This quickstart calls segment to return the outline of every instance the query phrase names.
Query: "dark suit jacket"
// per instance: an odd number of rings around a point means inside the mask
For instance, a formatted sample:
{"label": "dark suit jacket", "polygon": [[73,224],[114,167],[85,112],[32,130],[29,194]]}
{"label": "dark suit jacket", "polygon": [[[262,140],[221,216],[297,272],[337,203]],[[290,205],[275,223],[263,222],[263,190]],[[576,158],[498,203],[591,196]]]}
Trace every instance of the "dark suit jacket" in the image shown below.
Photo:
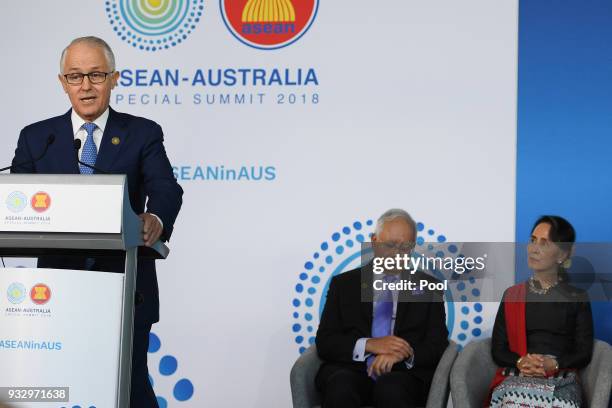
{"label": "dark suit jacket", "polygon": [[[349,271],[335,277],[331,280],[323,313],[316,337],[317,352],[326,364],[331,364],[360,371],[366,371],[366,362],[353,362],[353,350],[357,339],[371,336],[373,312],[372,301],[362,302],[362,298],[371,300],[372,276],[371,265],[364,267]],[[410,372],[422,380],[428,390],[436,367],[448,344],[448,335],[444,305],[441,293],[426,291],[419,295],[413,295],[407,291],[402,291],[398,301],[394,331],[394,335],[403,338],[414,348],[414,365]],[[422,278],[433,282],[437,281],[421,272],[416,272],[411,279],[417,282]],[[405,363],[399,362],[394,368],[400,366]],[[401,277],[407,279],[409,274]]]}
{"label": "dark suit jacket", "polygon": [[[113,174],[126,174],[127,178],[130,202],[135,213],[140,214],[146,211],[155,214],[162,220],[164,227],[162,239],[167,241],[172,234],[173,226],[181,206],[183,190],[176,181],[163,145],[163,135],[161,127],[156,123],[150,120],[110,110],[95,165],[100,170]],[[13,162],[12,173],[71,174],[79,174],[71,117],[71,109],[63,115],[38,122],[25,127],[20,134]],[[154,260],[139,259],[137,281],[137,305],[135,313],[135,325],[144,327],[159,320],[159,306],[157,280]],[[49,256],[39,258],[38,267],[84,269],[86,258],[71,256]],[[123,259],[106,257],[96,259],[93,269],[107,271],[124,271]],[[55,135],[55,141],[49,147],[44,157],[35,163],[20,164],[31,160],[42,154],[50,134]],[[112,143],[113,137],[118,137],[121,142],[116,145]]]}

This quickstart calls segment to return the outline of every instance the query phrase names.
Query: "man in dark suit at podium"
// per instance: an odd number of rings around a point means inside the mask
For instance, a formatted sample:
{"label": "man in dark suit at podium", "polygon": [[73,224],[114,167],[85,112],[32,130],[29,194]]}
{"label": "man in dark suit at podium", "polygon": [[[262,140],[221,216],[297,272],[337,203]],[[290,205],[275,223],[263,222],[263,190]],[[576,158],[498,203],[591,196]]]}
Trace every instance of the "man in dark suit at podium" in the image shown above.
{"label": "man in dark suit at podium", "polygon": [[[380,290],[380,285],[373,290],[374,280],[390,283],[405,280],[438,282],[418,270],[413,276],[409,271],[398,269],[386,269],[383,274],[374,276],[371,263],[360,268],[335,276],[331,281],[316,338],[317,353],[324,361],[316,377],[316,386],[323,395],[323,408],[345,408],[371,405],[381,408],[396,408],[424,406],[436,366],[448,344],[445,311],[441,293],[433,291],[418,291]],[[416,237],[416,225],[408,213],[399,209],[391,209],[379,218],[372,241],[375,256],[382,259],[404,253],[411,253]]]}
{"label": "man in dark suit at podium", "polygon": [[[79,174],[113,173],[127,175],[131,206],[144,222],[143,237],[146,247],[160,239],[169,240],[181,205],[183,191],[174,178],[172,168],[164,148],[162,128],[153,121],[114,111],[109,106],[111,91],[116,85],[119,77],[113,53],[107,43],[95,36],[74,39],[61,55],[59,80],[73,107],[67,113],[29,125],[21,131],[13,160],[12,173]],[[148,379],[147,353],[151,325],[159,320],[159,305],[155,261],[148,259],[138,259],[132,366],[131,407],[158,407],[157,401]],[[108,258],[60,257],[40,257],[38,267],[111,271],[124,271],[123,259]]]}

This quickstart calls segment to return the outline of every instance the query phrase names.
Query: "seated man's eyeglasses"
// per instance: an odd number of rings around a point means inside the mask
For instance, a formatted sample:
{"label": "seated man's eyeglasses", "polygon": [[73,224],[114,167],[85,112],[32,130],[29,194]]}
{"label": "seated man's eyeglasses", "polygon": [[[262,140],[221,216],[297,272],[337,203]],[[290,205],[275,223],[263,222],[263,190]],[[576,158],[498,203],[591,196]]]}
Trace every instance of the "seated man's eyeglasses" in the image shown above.
{"label": "seated man's eyeglasses", "polygon": [[94,84],[102,83],[106,80],[107,76],[113,73],[115,71],[107,72],[99,72],[91,72],[86,74],[84,73],[73,73],[65,74],[64,77],[67,83],[71,85],[79,85],[83,83],[84,77],[88,77],[89,81]]}
{"label": "seated man's eyeglasses", "polygon": [[387,249],[390,250],[396,250],[404,252],[408,252],[413,250],[415,246],[415,243],[411,242],[398,243],[394,242],[379,242],[381,243],[377,243],[377,245],[382,245],[382,247]]}

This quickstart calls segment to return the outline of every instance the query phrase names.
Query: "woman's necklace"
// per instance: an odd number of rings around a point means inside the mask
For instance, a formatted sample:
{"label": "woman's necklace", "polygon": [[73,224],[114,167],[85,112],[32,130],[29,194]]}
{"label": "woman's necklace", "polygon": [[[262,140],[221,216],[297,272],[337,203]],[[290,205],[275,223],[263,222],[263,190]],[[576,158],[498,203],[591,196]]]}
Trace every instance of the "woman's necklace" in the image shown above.
{"label": "woman's necklace", "polygon": [[559,280],[558,280],[547,288],[542,288],[540,282],[536,287],[536,280],[532,277],[530,277],[528,281],[528,285],[529,289],[531,292],[539,295],[543,295],[547,294],[550,290],[551,289],[557,286],[559,282]]}

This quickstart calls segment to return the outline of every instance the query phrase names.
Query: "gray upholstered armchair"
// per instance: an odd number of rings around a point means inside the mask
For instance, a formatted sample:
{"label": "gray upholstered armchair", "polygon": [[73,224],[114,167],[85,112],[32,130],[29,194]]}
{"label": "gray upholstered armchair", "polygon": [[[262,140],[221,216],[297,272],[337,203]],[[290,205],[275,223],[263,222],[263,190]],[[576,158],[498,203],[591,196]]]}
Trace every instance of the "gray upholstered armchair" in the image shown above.
{"label": "gray upholstered armchair", "polygon": [[[290,381],[294,408],[310,408],[317,407],[321,404],[320,396],[315,387],[314,379],[322,362],[317,353],[316,346],[312,345],[299,357],[292,367],[290,375]],[[449,375],[454,361],[458,353],[457,346],[454,342],[450,341],[436,369],[427,401],[426,408],[446,408],[450,390]]]}
{"label": "gray upholstered armchair", "polygon": [[[453,406],[464,408],[470,407],[481,408],[488,392],[488,388],[497,368],[491,356],[491,338],[472,342],[465,347],[459,354],[452,369],[450,379]],[[587,408],[608,408],[610,399],[610,391],[612,387],[612,347],[606,342],[595,340],[592,359],[590,364],[579,372]]]}

